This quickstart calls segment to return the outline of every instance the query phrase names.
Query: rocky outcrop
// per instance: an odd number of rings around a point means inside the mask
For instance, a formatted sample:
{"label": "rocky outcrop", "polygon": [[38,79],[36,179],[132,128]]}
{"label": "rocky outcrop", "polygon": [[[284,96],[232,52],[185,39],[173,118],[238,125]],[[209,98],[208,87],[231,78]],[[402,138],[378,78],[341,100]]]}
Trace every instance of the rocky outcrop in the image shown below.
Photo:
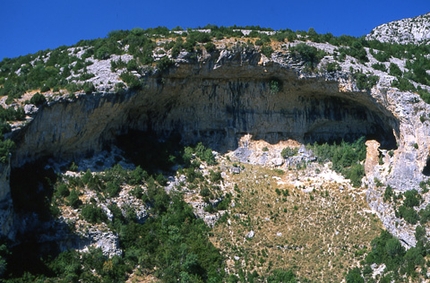
{"label": "rocky outcrop", "polygon": [[430,38],[430,13],[429,13],[416,17],[403,19],[383,24],[373,29],[366,37],[367,40],[377,40],[383,42],[405,44],[419,44],[427,42]]}

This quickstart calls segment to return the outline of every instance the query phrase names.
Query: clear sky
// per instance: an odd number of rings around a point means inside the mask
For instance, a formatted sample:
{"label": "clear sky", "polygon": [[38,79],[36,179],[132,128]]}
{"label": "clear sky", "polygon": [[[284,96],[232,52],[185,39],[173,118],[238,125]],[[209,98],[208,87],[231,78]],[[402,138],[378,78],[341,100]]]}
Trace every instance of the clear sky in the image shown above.
{"label": "clear sky", "polygon": [[312,27],[319,33],[330,32],[337,36],[344,34],[355,36],[365,35],[375,26],[391,21],[416,16],[430,12],[430,0],[350,0],[267,0],[261,1],[249,0],[245,1],[223,0],[212,1],[192,0],[83,0],[0,0],[0,31],[2,38],[0,45],[0,60],[6,57],[10,58],[64,45],[71,45],[82,39],[93,39],[106,36],[112,30],[155,27],[160,26],[190,28],[212,24],[220,26],[244,25],[256,25],[278,29],[307,30]]}

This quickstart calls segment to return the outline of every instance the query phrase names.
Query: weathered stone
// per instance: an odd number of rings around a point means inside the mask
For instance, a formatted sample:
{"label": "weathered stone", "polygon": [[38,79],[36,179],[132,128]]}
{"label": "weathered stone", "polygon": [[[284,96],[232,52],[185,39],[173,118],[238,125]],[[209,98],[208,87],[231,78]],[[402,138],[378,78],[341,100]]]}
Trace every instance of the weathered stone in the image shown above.
{"label": "weathered stone", "polygon": [[254,237],[255,233],[252,229],[251,231],[250,231],[246,234],[246,238],[250,239]]}

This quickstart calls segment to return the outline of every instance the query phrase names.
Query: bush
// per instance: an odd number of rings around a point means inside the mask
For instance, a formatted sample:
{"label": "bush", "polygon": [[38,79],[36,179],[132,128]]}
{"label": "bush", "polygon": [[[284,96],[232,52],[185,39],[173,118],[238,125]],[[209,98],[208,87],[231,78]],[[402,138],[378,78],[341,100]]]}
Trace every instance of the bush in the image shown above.
{"label": "bush", "polygon": [[263,46],[261,49],[261,53],[263,53],[266,57],[271,58],[271,55],[274,51],[272,47],[270,46]]}
{"label": "bush", "polygon": [[38,107],[46,102],[46,100],[45,96],[37,92],[38,93],[34,94],[30,100],[30,103],[36,105]]}
{"label": "bush", "polygon": [[96,204],[87,204],[82,207],[81,216],[87,221],[94,224],[96,223],[100,223],[107,220],[107,217],[103,210],[95,205]]}
{"label": "bush", "polygon": [[330,73],[336,72],[341,70],[341,68],[337,62],[329,62],[326,67],[326,70],[329,74]]}
{"label": "bush", "polygon": [[172,66],[174,65],[174,62],[166,56],[162,57],[157,63],[157,68],[162,72],[166,71],[167,70]]}
{"label": "bush", "polygon": [[360,162],[364,160],[366,156],[366,148],[364,143],[364,139],[363,137],[352,143],[343,141],[339,144],[334,144],[330,145],[326,143],[320,145],[316,143],[309,147],[317,155],[320,162],[331,160],[333,165],[333,170],[344,175],[347,178],[349,178],[354,186],[358,186],[361,184],[361,180],[364,175],[364,167]]}
{"label": "bush", "polygon": [[356,81],[357,88],[362,89],[369,90],[374,86],[376,85],[379,80],[379,77],[375,75],[367,75],[360,72],[358,72],[354,74],[354,77]]}
{"label": "bush", "polygon": [[87,94],[91,94],[91,93],[96,91],[96,89],[93,83],[91,82],[85,82],[83,85],[83,91]]}
{"label": "bush", "polygon": [[356,267],[350,270],[349,271],[346,276],[346,282],[349,283],[363,283],[365,282],[363,278],[361,276],[360,269]]}
{"label": "bush", "polygon": [[9,158],[9,156],[15,148],[15,144],[12,140],[8,139],[5,140],[1,141],[0,142],[0,163],[4,163],[8,162]]}
{"label": "bush", "polygon": [[57,197],[64,198],[69,196],[70,194],[70,192],[66,185],[66,184],[61,183],[63,184],[58,185],[56,189],[55,194]]}
{"label": "bush", "polygon": [[385,65],[381,63],[375,63],[377,64],[372,64],[372,68],[375,68],[373,69],[381,71],[386,72],[387,70],[387,69]]}
{"label": "bush", "polygon": [[204,45],[204,46],[206,50],[208,53],[212,53],[212,52],[216,51],[216,46],[211,42],[209,42]]}
{"label": "bush", "polygon": [[223,180],[222,175],[221,177],[221,172],[217,171],[216,172],[212,170],[210,170],[210,181],[214,183],[217,183]]}
{"label": "bush", "polygon": [[392,187],[389,185],[387,185],[385,189],[383,198],[384,202],[390,201],[394,195],[394,193]]}
{"label": "bush", "polygon": [[142,89],[142,84],[138,78],[136,76],[129,72],[123,72],[120,76],[120,77],[127,85],[130,89],[134,90],[138,90]]}
{"label": "bush", "polygon": [[416,224],[419,220],[419,216],[417,212],[411,207],[408,207],[404,205],[403,205],[399,207],[398,213],[399,217],[403,218],[404,220],[410,224]]}
{"label": "bush", "polygon": [[280,282],[289,283],[293,283],[297,282],[296,276],[294,274],[291,270],[286,271],[288,270],[274,269],[268,277],[267,280],[268,283],[276,283]]}
{"label": "bush", "polygon": [[288,147],[284,148],[281,152],[281,155],[284,159],[297,155],[298,151],[298,148],[295,148]]}
{"label": "bush", "polygon": [[75,209],[79,208],[82,204],[82,202],[79,198],[79,195],[76,189],[72,190],[67,198],[68,204],[70,206]]}
{"label": "bush", "polygon": [[389,74],[396,77],[400,77],[402,76],[402,72],[398,66],[399,65],[393,64],[395,63],[390,63],[389,68]]}
{"label": "bush", "polygon": [[269,84],[270,90],[270,94],[274,95],[281,91],[282,87],[282,82],[278,79],[271,79]]}
{"label": "bush", "polygon": [[49,91],[50,89],[50,87],[46,85],[43,85],[40,90],[42,93],[45,92]]}
{"label": "bush", "polygon": [[405,197],[403,204],[405,206],[411,208],[420,205],[422,198],[420,194],[419,194],[417,190],[413,189],[414,190],[409,190],[404,193],[404,197]]}
{"label": "bush", "polygon": [[310,46],[304,43],[300,43],[290,48],[290,51],[294,58],[303,60],[307,66],[311,68],[313,70],[314,68],[325,55],[325,52],[323,51],[318,50],[316,47]]}
{"label": "bush", "polygon": [[415,89],[414,85],[407,79],[405,78],[398,78],[397,80],[393,80],[392,82],[392,86],[397,88],[402,91],[414,91]]}

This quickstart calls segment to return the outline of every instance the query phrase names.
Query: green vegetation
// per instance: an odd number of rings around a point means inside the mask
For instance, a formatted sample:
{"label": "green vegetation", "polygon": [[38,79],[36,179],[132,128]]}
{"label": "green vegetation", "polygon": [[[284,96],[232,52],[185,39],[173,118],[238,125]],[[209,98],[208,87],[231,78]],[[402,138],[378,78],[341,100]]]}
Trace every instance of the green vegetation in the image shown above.
{"label": "green vegetation", "polygon": [[305,64],[310,70],[314,70],[314,69],[321,59],[326,55],[324,51],[318,49],[312,46],[310,46],[304,43],[300,43],[290,48],[291,55],[296,59],[302,60],[306,63]]}
{"label": "green vegetation", "polygon": [[46,102],[46,100],[45,96],[37,92],[37,93],[33,95],[29,102],[32,104],[36,105],[38,107]]}
{"label": "green vegetation", "polygon": [[360,89],[370,90],[372,87],[376,85],[379,80],[379,77],[375,75],[370,75],[364,74],[361,72],[355,72],[354,75],[353,75],[356,81],[357,87]]}
{"label": "green vegetation", "polygon": [[338,144],[335,143],[331,145],[327,143],[321,144],[316,143],[308,146],[318,157],[319,162],[323,162],[327,160],[331,160],[333,170],[343,175],[347,178],[350,179],[353,186],[360,186],[362,177],[364,176],[364,168],[361,162],[365,159],[366,153],[366,148],[364,142],[364,138],[361,138],[352,143],[343,141]]}
{"label": "green vegetation", "polygon": [[298,148],[287,147],[285,148],[281,151],[281,156],[285,159],[289,157],[291,157],[297,155],[298,151]]}
{"label": "green vegetation", "polygon": [[[6,244],[0,244],[0,275],[5,277],[5,282],[124,282],[132,272],[142,275],[153,274],[163,282],[297,282],[295,260],[301,257],[302,263],[310,261],[303,249],[314,249],[319,256],[328,256],[320,249],[323,238],[315,243],[300,230],[292,238],[260,238],[257,253],[251,250],[265,224],[270,226],[271,231],[281,230],[283,226],[274,226],[277,221],[285,223],[294,215],[305,214],[310,205],[305,199],[317,205],[322,198],[346,202],[349,196],[336,197],[328,188],[314,190],[302,198],[300,189],[275,188],[267,182],[259,188],[247,183],[241,176],[234,180],[234,190],[224,194],[220,188],[225,182],[219,168],[211,167],[204,172],[198,168],[218,165],[214,153],[202,143],[180,149],[177,140],[161,141],[137,135],[117,138],[123,148],[138,149],[125,154],[138,166],[133,170],[126,170],[118,165],[103,172],[85,172],[59,180],[45,172],[42,181],[32,182],[41,171],[37,168],[23,181],[19,170],[12,178],[14,183],[13,197],[15,210],[36,213],[42,220],[58,216],[65,207],[79,211],[81,221],[106,226],[118,235],[124,255],[108,258],[98,248],[82,253],[70,250],[56,255],[34,257],[43,268],[35,272],[16,272],[13,259],[18,252],[9,252]],[[177,28],[178,34],[161,27],[146,30],[138,28],[128,31],[113,31],[105,38],[81,41],[71,47],[62,47],[12,59],[0,61],[0,96],[7,96],[6,102],[14,106],[0,109],[0,163],[6,163],[15,143],[3,137],[11,129],[8,121],[25,120],[24,110],[11,103],[30,90],[36,92],[28,102],[40,107],[47,101],[42,93],[68,90],[71,99],[77,91],[92,93],[97,89],[89,80],[95,76],[86,69],[92,62],[86,59],[106,60],[115,55],[131,54],[134,58],[127,62],[121,60],[111,61],[111,70],[125,69],[120,78],[125,82],[116,84],[115,91],[122,92],[127,87],[133,90],[142,90],[146,84],[144,76],[135,75],[156,67],[161,75],[175,64],[167,55],[154,62],[153,54],[171,54],[174,59],[183,51],[190,52],[192,61],[202,54],[202,47],[214,57],[219,55],[213,39],[231,38],[247,40],[233,46],[247,52],[259,51],[269,58],[274,51],[273,46],[298,40],[329,43],[339,46],[334,57],[343,61],[348,54],[364,64],[369,61],[366,49],[378,62],[371,67],[397,77],[391,85],[403,91],[414,91],[430,104],[430,93],[418,84],[429,85],[430,46],[388,44],[346,36],[336,37],[330,34],[319,34],[312,28],[307,31],[282,30],[271,34],[258,32],[272,30],[259,27],[219,27],[208,24],[209,32]],[[393,202],[397,216],[416,226],[417,246],[406,251],[398,240],[385,231],[373,240],[368,255],[366,246],[355,247],[356,262],[361,261],[362,268],[352,268],[345,276],[346,282],[372,282],[370,264],[384,264],[388,267],[377,280],[381,282],[413,281],[425,276],[428,267],[429,245],[425,238],[427,225],[430,218],[430,205],[418,210],[423,200],[417,190],[407,191],[403,194],[395,193],[392,187],[386,185],[383,197],[385,202]],[[333,169],[348,178],[354,186],[360,186],[364,171],[362,163],[365,157],[364,139],[353,142],[327,143],[309,145],[321,162],[331,160]],[[198,192],[197,198],[204,199],[206,212],[224,212],[223,216],[215,228],[215,232],[194,216],[191,207],[184,202],[180,188]],[[143,224],[137,221],[136,211],[111,202],[107,207],[111,213],[111,218],[97,202],[118,197],[125,185],[132,186],[130,194],[138,199],[148,210],[148,218]],[[208,239],[216,233],[223,234],[227,220],[238,223],[237,239],[222,237],[228,256],[238,254],[247,266],[243,267],[239,261],[230,269],[235,271],[226,275],[225,258]],[[303,42],[288,48],[294,59],[304,62],[307,71],[313,71],[326,53]],[[172,165],[183,165],[180,171],[187,179],[168,195],[163,188],[167,181],[163,173],[172,171]],[[369,90],[378,82],[379,77],[359,71],[353,74],[359,89]],[[279,79],[270,79],[266,85],[271,95],[278,94],[283,88]],[[286,158],[297,155],[297,149],[287,147],[282,150],[281,157]],[[333,247],[337,256],[349,252],[354,248],[346,246]],[[327,73],[341,70],[336,61],[325,65]],[[341,218],[346,211],[334,211],[332,215],[324,215],[326,219]],[[390,61],[391,57],[406,61],[404,69]],[[243,235],[250,230],[257,231],[255,238],[244,240]],[[83,192],[90,190],[96,197],[87,199]],[[344,262],[333,262],[333,268],[342,269]],[[253,30],[246,37],[240,32],[241,28]],[[247,195],[260,195],[257,203]],[[322,225],[323,229],[332,224],[329,220]],[[266,171],[261,180],[270,180]],[[323,235],[324,230],[318,230],[315,236]],[[423,183],[421,188],[428,191],[427,184]],[[272,193],[275,200],[265,198]],[[295,242],[304,241],[301,245],[293,246]],[[292,269],[278,269],[281,265]],[[353,220],[364,222],[364,217]],[[161,36],[165,42],[159,43]]]}
{"label": "green vegetation", "polygon": [[349,271],[346,277],[347,282],[370,282],[367,280],[371,280],[371,270],[370,265],[375,264],[385,264],[386,268],[380,278],[381,282],[405,282],[405,277],[413,281],[418,281],[419,276],[424,276],[427,271],[427,266],[429,262],[425,260],[429,246],[423,235],[425,235],[425,229],[417,225],[416,236],[418,243],[416,247],[411,247],[406,252],[399,240],[395,238],[385,230],[381,231],[381,235],[372,241],[372,250],[366,257],[364,264],[361,269],[355,268]]}

